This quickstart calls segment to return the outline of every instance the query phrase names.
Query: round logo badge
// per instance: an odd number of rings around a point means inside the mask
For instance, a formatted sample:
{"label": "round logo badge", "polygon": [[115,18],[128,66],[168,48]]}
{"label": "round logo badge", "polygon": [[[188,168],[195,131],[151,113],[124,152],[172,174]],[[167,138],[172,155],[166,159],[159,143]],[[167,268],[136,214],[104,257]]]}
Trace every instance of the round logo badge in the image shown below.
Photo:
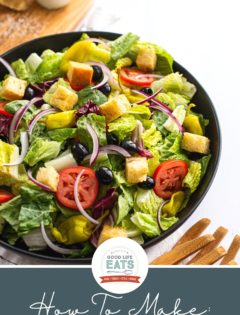
{"label": "round logo badge", "polygon": [[101,287],[109,292],[120,294],[128,293],[138,288],[144,281],[148,272],[148,261],[147,256],[143,248],[139,244],[132,240],[127,238],[117,237],[119,238],[113,238],[106,241],[98,247],[93,257],[92,264],[92,272],[95,279]]}

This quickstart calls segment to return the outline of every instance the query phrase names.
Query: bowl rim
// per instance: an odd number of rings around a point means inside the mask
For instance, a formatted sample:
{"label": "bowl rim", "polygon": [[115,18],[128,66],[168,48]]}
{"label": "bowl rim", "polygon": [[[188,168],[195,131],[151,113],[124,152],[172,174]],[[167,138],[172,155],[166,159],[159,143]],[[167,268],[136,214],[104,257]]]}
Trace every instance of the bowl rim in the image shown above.
{"label": "bowl rim", "polygon": [[[142,245],[144,249],[148,248],[160,242],[165,239],[173,233],[183,225],[192,215],[196,210],[206,195],[210,188],[216,175],[218,168],[220,160],[222,147],[222,141],[221,130],[219,121],[217,113],[213,103],[206,91],[196,78],[189,71],[176,61],[174,59],[174,65],[179,69],[183,69],[185,73],[195,81],[205,94],[207,101],[210,106],[216,126],[219,141],[217,149],[216,159],[214,161],[213,170],[207,185],[202,194],[194,203],[190,210],[187,214],[180,218],[178,222],[168,229],[168,230],[156,237],[147,241],[148,242]],[[79,265],[91,264],[92,257],[75,258],[61,257],[57,257],[45,255],[37,252],[31,252],[28,250],[23,249],[10,244],[0,239],[0,243],[4,248],[13,252],[17,253],[33,258],[54,263],[66,264],[70,265],[81,264]],[[36,43],[42,40],[49,40],[57,38],[55,37],[74,36],[79,35],[79,38],[82,33],[86,33],[92,36],[111,37],[113,36],[117,38],[123,34],[118,33],[101,31],[79,31],[77,32],[70,32],[54,34],[37,38],[23,43],[14,47],[7,51],[2,54],[2,57],[7,59],[9,54],[11,54],[27,45],[31,45],[32,43]]]}

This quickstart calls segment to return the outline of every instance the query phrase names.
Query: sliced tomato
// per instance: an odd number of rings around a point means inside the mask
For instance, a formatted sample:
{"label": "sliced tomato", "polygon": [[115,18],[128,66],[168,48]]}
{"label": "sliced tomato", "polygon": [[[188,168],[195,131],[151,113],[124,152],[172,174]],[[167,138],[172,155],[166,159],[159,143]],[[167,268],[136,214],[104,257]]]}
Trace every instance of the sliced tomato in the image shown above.
{"label": "sliced tomato", "polygon": [[71,83],[72,84],[70,84],[72,89],[76,91],[79,91],[83,89],[85,87],[83,85],[79,85]]}
{"label": "sliced tomato", "polygon": [[140,86],[145,87],[149,87],[154,80],[154,78],[148,77],[144,77],[140,76],[146,74],[140,70],[136,68],[129,68],[125,67],[120,70],[120,79],[126,83],[128,84]]}
{"label": "sliced tomato", "polygon": [[11,193],[5,190],[0,190],[0,204],[3,203],[7,202],[14,198],[14,195]]}
{"label": "sliced tomato", "polygon": [[12,117],[13,115],[4,110],[4,106],[8,103],[4,101],[0,101],[0,114],[1,114],[8,117]]}
{"label": "sliced tomato", "polygon": [[60,177],[59,182],[57,189],[56,196],[59,202],[66,207],[77,211],[77,206],[74,197],[74,184],[79,173],[83,170],[83,173],[80,179],[78,189],[79,195],[79,199],[84,209],[89,208],[94,202],[97,196],[98,192],[98,181],[95,173],[92,169],[80,166],[75,166],[77,167],[72,167],[63,169],[60,173]]}
{"label": "sliced tomato", "polygon": [[164,199],[168,199],[171,198],[172,194],[178,191],[182,190],[182,182],[188,171],[188,167],[187,163],[181,160],[169,160],[162,163],[161,163],[155,171],[153,177],[155,181],[155,185],[154,190],[156,194],[160,197]]}

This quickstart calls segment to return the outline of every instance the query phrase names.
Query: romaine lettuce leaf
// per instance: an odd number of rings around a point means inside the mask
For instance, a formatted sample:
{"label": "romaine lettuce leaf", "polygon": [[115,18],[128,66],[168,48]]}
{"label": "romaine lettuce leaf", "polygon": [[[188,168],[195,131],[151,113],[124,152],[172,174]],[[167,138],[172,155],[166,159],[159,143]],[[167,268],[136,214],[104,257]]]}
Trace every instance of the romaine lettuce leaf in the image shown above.
{"label": "romaine lettuce leaf", "polygon": [[117,215],[117,220],[116,224],[120,224],[122,220],[126,217],[133,207],[134,203],[134,201],[133,197],[135,189],[132,187],[127,187],[121,184],[120,189],[123,192],[119,196],[117,204],[117,211],[118,217]]}
{"label": "romaine lettuce leaf", "polygon": [[149,214],[154,217],[158,216],[157,215],[158,210],[160,206],[163,201],[163,199],[159,198],[154,192],[153,190],[146,190],[138,188],[134,196],[134,211],[137,212],[142,212],[148,214]]}
{"label": "romaine lettuce leaf", "polygon": [[22,200],[21,196],[16,196],[16,197],[9,201],[0,205],[0,216],[16,231],[18,231],[19,223],[19,219],[18,221],[21,206],[22,202]]}
{"label": "romaine lettuce leaf", "polygon": [[125,139],[136,127],[136,120],[134,116],[132,115],[127,115],[129,114],[125,115],[124,115],[119,118],[108,124],[108,132],[113,133],[118,137],[119,141],[121,141]]}
{"label": "romaine lettuce leaf", "polygon": [[193,193],[197,188],[200,182],[201,178],[201,163],[193,161],[190,161],[190,166],[189,164],[188,172],[183,181],[183,187],[185,187],[189,188],[191,193]]}
{"label": "romaine lettuce leaf", "polygon": [[158,130],[162,133],[161,134],[165,136],[169,134],[169,132],[165,129],[163,125],[167,120],[168,118],[169,117],[162,112],[157,110],[153,112],[152,118],[155,123],[157,130]]}
{"label": "romaine lettuce leaf", "polygon": [[155,148],[149,148],[150,152],[153,156],[154,157],[150,158],[147,160],[148,164],[148,175],[151,176],[155,173],[154,172],[159,165],[160,163],[160,156],[159,151]]}
{"label": "romaine lettuce leaf", "polygon": [[129,32],[121,36],[115,40],[111,43],[111,59],[108,65],[109,67],[113,69],[117,60],[125,56],[129,51],[134,44],[136,44],[139,38],[138,36]]}
{"label": "romaine lettuce leaf", "polygon": [[[180,105],[176,107],[172,113],[177,119],[180,124],[182,125],[184,121],[186,113],[186,109],[184,105]],[[179,132],[179,129],[175,121],[170,117],[169,117],[167,121],[164,123],[163,127],[169,131],[170,132]]]}
{"label": "romaine lettuce leaf", "polygon": [[129,114],[135,115],[135,118],[140,120],[143,119],[150,119],[151,115],[151,112],[148,106],[142,105],[135,105],[137,106],[132,106],[128,111]]}
{"label": "romaine lettuce leaf", "polygon": [[160,230],[157,221],[157,219],[152,217],[152,215],[140,212],[136,212],[131,216],[131,220],[143,233],[149,237],[154,237],[160,235]]}
{"label": "romaine lettuce leaf", "polygon": [[89,151],[92,151],[93,146],[92,139],[92,138],[86,128],[86,123],[89,123],[97,133],[99,141],[101,146],[103,146],[107,144],[106,133],[106,124],[105,117],[103,116],[98,115],[94,114],[88,114],[90,115],[80,117],[77,122],[78,134],[81,138],[81,142],[88,147]]}
{"label": "romaine lettuce leaf", "polygon": [[72,138],[76,135],[77,131],[77,128],[61,128],[63,129],[58,129],[52,130],[47,133],[51,140],[61,142],[67,141],[65,140]]}
{"label": "romaine lettuce leaf", "polygon": [[79,100],[77,105],[74,107],[78,108],[85,104],[90,100],[94,102],[96,105],[100,105],[106,102],[107,102],[108,98],[100,91],[96,89],[91,89],[91,87],[87,87],[79,91],[78,94],[78,96]]}
{"label": "romaine lettuce leaf", "polygon": [[23,60],[21,59],[17,59],[19,60],[14,61],[11,65],[16,74],[18,78],[24,80],[28,80],[29,78],[29,73],[25,64]]}
{"label": "romaine lettuce leaf", "polygon": [[153,82],[151,86],[152,90],[155,92],[160,89],[165,93],[170,92],[177,93],[185,96],[189,98],[190,99],[193,97],[196,92],[196,87],[192,83],[188,82],[186,78],[181,74],[178,72],[174,73],[172,73],[159,80]]}
{"label": "romaine lettuce leaf", "polygon": [[61,143],[56,141],[50,141],[46,139],[40,138],[36,138],[32,143],[24,160],[28,165],[33,166],[39,162],[41,161],[46,162],[57,157],[59,155],[61,148]]}
{"label": "romaine lettuce leaf", "polygon": [[201,179],[203,178],[206,173],[211,157],[211,154],[210,154],[206,156],[204,156],[196,162],[199,162],[201,165]]}
{"label": "romaine lettuce leaf", "polygon": [[171,217],[161,217],[161,226],[164,231],[168,230],[172,225],[176,224],[179,220],[180,219],[174,216]]}
{"label": "romaine lettuce leaf", "polygon": [[127,216],[122,220],[121,225],[127,232],[128,237],[131,238],[140,236],[142,233],[142,232],[131,220],[131,216],[129,215]]}
{"label": "romaine lettuce leaf", "polygon": [[144,143],[145,146],[149,148],[154,147],[159,143],[162,139],[161,133],[157,130],[155,123],[152,121],[151,127],[143,132],[142,135],[142,139]]}

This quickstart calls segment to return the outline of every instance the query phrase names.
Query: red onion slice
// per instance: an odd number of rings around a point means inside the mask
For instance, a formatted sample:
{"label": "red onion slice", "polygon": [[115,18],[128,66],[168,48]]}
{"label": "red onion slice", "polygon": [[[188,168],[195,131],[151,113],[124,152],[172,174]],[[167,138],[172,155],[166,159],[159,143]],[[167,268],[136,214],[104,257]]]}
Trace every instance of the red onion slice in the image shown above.
{"label": "red onion slice", "polygon": [[131,91],[133,92],[140,95],[147,96],[146,98],[140,101],[139,101],[135,103],[139,105],[144,103],[147,102],[148,102],[154,98],[160,93],[162,89],[157,90],[154,94],[150,95],[150,96],[145,93],[141,91],[137,90],[136,91],[135,89]]}
{"label": "red onion slice", "polygon": [[11,76],[16,77],[17,77],[15,72],[11,66],[6,60],[1,57],[0,58],[0,64],[1,62],[8,71]]}
{"label": "red onion slice", "polygon": [[96,160],[99,152],[99,141],[98,136],[96,132],[93,127],[89,124],[87,122],[86,126],[88,131],[92,138],[93,144],[93,149],[92,154],[90,160],[90,166],[92,166]]}
{"label": "red onion slice", "polygon": [[17,119],[18,121],[18,116],[21,114],[22,108],[19,108],[14,115],[9,128],[9,132],[8,136],[9,140],[9,143],[12,144],[14,143],[14,129]]}
{"label": "red onion slice", "polygon": [[142,138],[142,133],[144,132],[144,128],[141,121],[137,120],[136,123],[136,127],[133,132],[132,135],[132,141],[136,144],[139,149],[143,149],[144,147],[143,141]]}
{"label": "red onion slice", "polygon": [[101,82],[96,85],[90,88],[93,89],[97,89],[101,87],[106,84],[109,80],[109,79],[108,75],[104,72],[103,73],[103,78]]}
{"label": "red onion slice", "polygon": [[108,81],[111,83],[113,79],[112,73],[110,69],[104,64],[99,62],[86,62],[86,64],[88,64],[92,66],[95,65],[101,67],[101,68],[104,74],[105,73],[108,77]]}
{"label": "red onion slice", "polygon": [[84,170],[82,170],[78,175],[74,184],[74,198],[78,208],[79,212],[84,216],[91,222],[97,225],[99,224],[99,222],[91,217],[84,209],[82,206],[80,201],[79,198],[78,188],[80,179],[84,172]]}
{"label": "red onion slice", "polygon": [[20,138],[21,146],[21,154],[17,160],[13,162],[5,164],[3,165],[6,166],[15,166],[21,164],[24,160],[24,159],[27,154],[29,146],[28,136],[27,132],[21,132]]}
{"label": "red onion slice", "polygon": [[121,147],[116,145],[106,145],[100,148],[101,152],[104,152],[108,154],[113,154],[111,153],[109,152],[115,152],[127,158],[127,157],[131,157],[130,153],[128,151]]}
{"label": "red onion slice", "polygon": [[154,74],[140,74],[136,76],[136,79],[151,78],[153,78],[160,79],[164,77],[162,75]]}
{"label": "red onion slice", "polygon": [[36,97],[31,100],[22,108],[20,113],[19,113],[17,118],[16,121],[14,128],[14,132],[15,131],[17,130],[22,118],[23,118],[24,115],[31,106],[41,100],[43,99],[40,97]]}
{"label": "red onion slice", "polygon": [[43,184],[35,179],[32,174],[32,170],[30,168],[27,173],[30,180],[35,184],[44,190],[49,191],[47,192],[52,192],[51,188],[48,186]]}
{"label": "red onion slice", "polygon": [[30,136],[37,122],[44,116],[50,114],[56,113],[59,111],[55,109],[47,109],[49,110],[44,110],[38,113],[30,122],[28,126],[28,132]]}
{"label": "red onion slice", "polygon": [[60,254],[65,255],[70,255],[74,252],[78,252],[78,250],[69,249],[60,247],[53,243],[51,239],[48,236],[45,229],[44,223],[42,221],[41,226],[41,230],[43,238],[47,245],[54,251]]}
{"label": "red onion slice", "polygon": [[178,120],[171,112],[167,111],[166,110],[165,108],[160,106],[161,105],[150,105],[150,108],[161,111],[168,116],[173,119],[173,120],[176,124],[177,125],[179,130],[181,134],[183,134],[185,130],[184,129]]}

